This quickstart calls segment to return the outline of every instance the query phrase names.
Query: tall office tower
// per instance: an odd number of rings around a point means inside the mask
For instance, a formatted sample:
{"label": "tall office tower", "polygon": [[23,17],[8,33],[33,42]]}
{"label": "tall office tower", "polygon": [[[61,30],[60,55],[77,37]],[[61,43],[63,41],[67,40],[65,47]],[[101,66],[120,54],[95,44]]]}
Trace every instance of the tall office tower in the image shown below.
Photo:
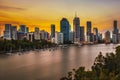
{"label": "tall office tower", "polygon": [[12,38],[12,28],[11,24],[5,24],[4,36],[4,40],[5,39],[11,40]]}
{"label": "tall office tower", "polygon": [[17,40],[17,27],[16,26],[12,26],[12,39]]}
{"label": "tall office tower", "polygon": [[70,40],[72,44],[74,41],[74,33],[71,31],[70,30],[69,37],[69,42]]}
{"label": "tall office tower", "polygon": [[47,32],[45,32],[45,40],[49,40],[49,33]]}
{"label": "tall office tower", "polygon": [[91,21],[87,21],[87,31],[86,29],[87,33],[86,36],[87,34],[87,42],[92,42],[92,40],[90,39],[92,39],[91,35],[91,31],[92,27]]}
{"label": "tall office tower", "polygon": [[34,36],[35,41],[36,40],[40,40],[40,31],[38,27],[35,27]]}
{"label": "tall office tower", "polygon": [[55,25],[53,23],[51,26],[51,38],[55,38]]}
{"label": "tall office tower", "polygon": [[117,28],[117,22],[118,21],[114,20],[113,28],[112,41],[114,43],[118,43],[118,36],[119,30]]}
{"label": "tall office tower", "polygon": [[115,30],[117,30],[117,20],[114,20],[114,25],[113,23],[114,29]]}
{"label": "tall office tower", "polygon": [[98,28],[93,28],[94,40],[94,42],[98,42]]}
{"label": "tall office tower", "polygon": [[90,42],[94,42],[94,34],[92,32],[90,35]]}
{"label": "tall office tower", "polygon": [[74,20],[73,21],[73,26],[74,38],[74,42],[79,42],[80,40],[80,21],[79,17],[75,16]]}
{"label": "tall office tower", "polygon": [[63,34],[64,39],[63,37],[64,41],[63,39],[64,43],[68,43],[69,41],[69,36],[70,26],[68,20],[65,18],[63,18],[60,22],[60,32],[63,33]]}
{"label": "tall office tower", "polygon": [[84,29],[84,27],[82,25],[80,28],[80,42],[84,42],[85,40]]}
{"label": "tall office tower", "polygon": [[106,31],[108,32],[105,32],[105,41],[106,43],[110,43],[111,41],[110,35],[110,31]]}
{"label": "tall office tower", "polygon": [[26,25],[20,25],[20,32],[27,33],[27,30]]}

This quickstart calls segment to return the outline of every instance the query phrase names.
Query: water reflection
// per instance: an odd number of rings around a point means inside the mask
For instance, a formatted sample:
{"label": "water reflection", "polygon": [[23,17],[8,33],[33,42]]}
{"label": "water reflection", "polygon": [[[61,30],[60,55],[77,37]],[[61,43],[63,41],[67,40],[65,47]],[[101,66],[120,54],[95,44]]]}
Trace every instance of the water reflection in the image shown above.
{"label": "water reflection", "polygon": [[15,54],[11,56],[0,56],[0,80],[59,80],[60,77],[67,74],[67,72],[73,69],[74,68],[78,68],[80,66],[84,66],[87,68],[85,69],[90,69],[93,63],[95,58],[99,53],[101,51],[104,55],[108,52],[115,52],[115,49],[112,47],[116,47],[118,45],[109,44],[111,45],[100,44],[98,45],[86,45],[82,47],[71,46],[71,47],[63,49],[59,49],[52,51],[48,50],[42,51],[44,50],[38,51],[33,51],[27,52],[21,55]]}

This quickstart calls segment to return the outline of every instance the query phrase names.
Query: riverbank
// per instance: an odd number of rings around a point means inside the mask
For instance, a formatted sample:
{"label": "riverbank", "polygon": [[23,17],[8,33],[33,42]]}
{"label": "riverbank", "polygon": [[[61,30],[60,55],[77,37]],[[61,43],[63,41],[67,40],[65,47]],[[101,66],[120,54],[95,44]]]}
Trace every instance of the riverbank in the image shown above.
{"label": "riverbank", "polygon": [[[52,47],[39,48],[38,50],[38,48],[34,49],[36,48],[26,49],[17,50],[5,51],[0,51],[0,54],[11,54],[20,53],[24,53],[30,51],[42,51],[43,50],[44,51],[49,49],[51,51],[52,48],[53,50],[60,47],[61,48],[66,48],[72,46],[76,46],[81,47],[86,45],[90,46],[89,45],[93,46],[91,45],[100,45],[98,44],[85,44],[81,45],[75,44],[65,44],[63,45],[56,45]],[[111,45],[109,44],[103,44],[107,46],[107,45]],[[117,44],[112,44],[114,45],[119,45]],[[115,49],[115,47],[112,48]],[[116,46],[116,47],[117,47],[118,46]]]}
{"label": "riverbank", "polygon": [[10,53],[23,52],[37,49],[42,49],[47,48],[54,47],[58,46],[56,44],[49,42],[51,41],[41,40],[35,40],[32,42],[25,39],[26,40],[0,40],[0,54]]}
{"label": "riverbank", "polygon": [[18,50],[6,51],[0,51],[0,54],[12,54],[19,53],[23,53],[31,51],[45,51],[46,50],[53,51],[59,48],[63,49],[61,48],[67,48],[71,46],[76,46],[72,44],[66,44],[64,45],[57,45],[53,47],[42,48],[38,49],[26,49]]}

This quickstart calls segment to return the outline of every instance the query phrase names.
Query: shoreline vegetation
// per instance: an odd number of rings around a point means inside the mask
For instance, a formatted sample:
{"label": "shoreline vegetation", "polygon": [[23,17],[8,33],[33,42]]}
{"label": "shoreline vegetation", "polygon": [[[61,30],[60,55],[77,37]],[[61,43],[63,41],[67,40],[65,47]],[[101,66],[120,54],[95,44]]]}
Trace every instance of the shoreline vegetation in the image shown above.
{"label": "shoreline vegetation", "polygon": [[[44,40],[40,39],[42,40],[33,40],[32,42],[28,40],[25,38],[22,40],[15,40],[11,39],[13,40],[0,39],[0,54],[5,54],[9,53],[7,54],[12,53],[23,52],[30,51],[34,51],[43,49],[54,48],[59,47],[59,45],[63,47],[66,46],[72,45],[80,47],[84,45],[94,45],[90,43],[88,44],[83,44],[85,43],[81,44],[74,44],[71,42],[69,42],[65,44],[58,44],[60,45],[53,43],[50,42],[52,41]],[[98,43],[101,44],[103,43]]]}
{"label": "shoreline vegetation", "polygon": [[117,49],[116,50],[115,53],[106,53],[106,56],[103,56],[101,51],[97,57],[96,57],[92,67],[91,66],[91,71],[88,70],[87,72],[85,69],[85,67],[80,67],[77,69],[73,69],[72,71],[68,72],[67,76],[61,77],[60,80],[120,80],[120,46],[119,46],[115,48]]}
{"label": "shoreline vegetation", "polygon": [[51,41],[43,40],[35,40],[32,42],[25,39],[23,40],[0,40],[0,54],[12,53],[21,52],[29,51],[33,50],[44,49],[48,48],[57,47],[57,45],[53,43],[49,42]]}

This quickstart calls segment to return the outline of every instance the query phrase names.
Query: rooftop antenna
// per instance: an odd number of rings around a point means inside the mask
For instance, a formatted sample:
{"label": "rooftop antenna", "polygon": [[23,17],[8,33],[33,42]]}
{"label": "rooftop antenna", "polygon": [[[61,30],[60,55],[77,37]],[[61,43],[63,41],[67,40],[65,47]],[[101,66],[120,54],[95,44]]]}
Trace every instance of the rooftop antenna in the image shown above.
{"label": "rooftop antenna", "polygon": [[77,17],[77,12],[75,10],[75,17]]}

